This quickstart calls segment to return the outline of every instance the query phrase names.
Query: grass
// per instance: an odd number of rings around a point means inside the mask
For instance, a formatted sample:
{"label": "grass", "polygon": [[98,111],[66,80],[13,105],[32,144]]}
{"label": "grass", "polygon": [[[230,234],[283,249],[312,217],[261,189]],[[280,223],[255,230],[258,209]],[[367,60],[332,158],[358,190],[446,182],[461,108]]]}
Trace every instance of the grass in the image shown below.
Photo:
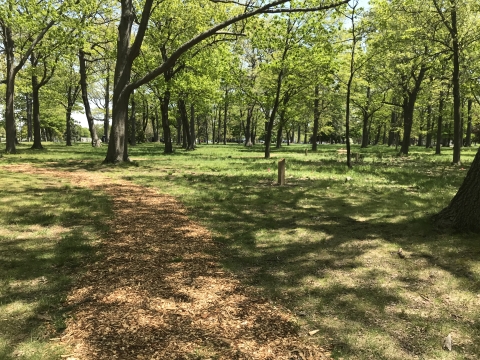
{"label": "grass", "polygon": [[93,199],[90,191],[73,187],[57,179],[26,175],[7,172],[0,168],[2,186],[0,190],[0,359],[57,359],[62,355],[70,352],[56,340],[64,328],[69,309],[63,305],[73,280],[81,271],[82,265],[96,257],[94,243],[106,229],[102,221],[109,212],[109,201],[98,193]]}
{"label": "grass", "polygon": [[[430,225],[429,217],[447,205],[461,183],[477,149],[466,149],[462,155],[465,167],[451,167],[452,149],[443,149],[444,155],[435,156],[432,150],[412,147],[409,157],[398,157],[392,148],[378,147],[355,149],[365,156],[352,170],[346,169],[344,158],[338,158],[337,151],[341,146],[322,145],[317,153],[304,154],[305,146],[287,146],[272,152],[272,159],[263,159],[262,147],[222,146],[205,145],[190,153],[177,148],[174,155],[163,155],[161,145],[145,144],[131,149],[130,153],[137,166],[124,165],[117,167],[100,165],[106,151],[78,145],[71,148],[49,145],[47,151],[37,152],[21,148],[19,156],[5,156],[3,162],[12,163],[25,161],[68,169],[76,168],[107,173],[113,177],[122,177],[176,196],[186,205],[191,215],[211,230],[216,241],[222,244],[223,265],[247,283],[258,287],[273,301],[285,305],[295,312],[303,335],[312,330],[321,330],[310,339],[323,345],[330,344],[335,357],[347,359],[476,359],[480,351],[480,236],[475,234],[439,233]],[[276,186],[276,162],[285,157],[287,165],[287,186]],[[448,333],[452,333],[453,347],[451,353],[442,349],[442,340]],[[395,252],[402,247],[407,259],[400,259]]]}

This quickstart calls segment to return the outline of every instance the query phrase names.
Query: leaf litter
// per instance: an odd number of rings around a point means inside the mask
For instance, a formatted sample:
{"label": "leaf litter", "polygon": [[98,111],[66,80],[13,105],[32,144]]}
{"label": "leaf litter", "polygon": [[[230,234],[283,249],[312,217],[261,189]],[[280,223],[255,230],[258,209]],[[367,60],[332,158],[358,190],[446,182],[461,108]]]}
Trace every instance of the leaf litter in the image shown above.
{"label": "leaf litter", "polygon": [[207,229],[190,220],[184,207],[174,198],[124,180],[113,180],[97,172],[75,171],[70,172],[38,168],[27,165],[6,166],[11,171],[51,176],[68,180],[74,185],[102,191],[112,197],[113,215],[108,224],[110,229],[101,244],[102,260],[88,264],[70,292],[65,305],[72,308],[62,340],[73,349],[72,357],[82,359],[287,359],[293,360],[330,359],[330,353],[325,349],[299,336],[294,316],[290,311],[263,298],[257,289],[242,284],[234,275],[223,270],[220,265],[221,254]]}

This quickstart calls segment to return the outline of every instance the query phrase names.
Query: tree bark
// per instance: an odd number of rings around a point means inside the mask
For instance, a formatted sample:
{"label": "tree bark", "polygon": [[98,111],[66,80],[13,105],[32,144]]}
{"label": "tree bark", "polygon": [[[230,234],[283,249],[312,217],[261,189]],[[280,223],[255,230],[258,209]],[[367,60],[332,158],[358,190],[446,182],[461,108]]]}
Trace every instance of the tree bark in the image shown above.
{"label": "tree bark", "polygon": [[453,89],[453,95],[454,105],[453,109],[454,113],[454,136],[453,143],[454,143],[452,164],[457,165],[461,165],[461,159],[462,135],[461,107],[460,90],[460,66],[459,61],[460,54],[458,38],[457,23],[457,16],[456,9],[452,2],[451,18],[452,26],[451,32],[453,49],[453,71],[452,75]]}
{"label": "tree bark", "polygon": [[183,132],[185,140],[184,142],[186,145],[185,149],[188,150],[193,150],[193,146],[192,142],[191,135],[187,113],[185,102],[183,99],[179,99],[178,102],[178,106],[180,113],[180,114],[182,121]]}
{"label": "tree bark", "polygon": [[426,144],[426,148],[430,148],[432,145],[432,106],[429,104],[427,107],[427,127]]}
{"label": "tree bark", "polygon": [[472,114],[471,109],[472,111],[472,105],[473,101],[472,99],[468,99],[467,108],[467,123],[468,121],[467,128],[465,144],[466,147],[471,147],[471,143],[472,125]]}
{"label": "tree bark", "polygon": [[190,134],[192,142],[192,150],[195,149],[196,145],[196,140],[195,121],[195,113],[194,104],[192,103],[190,107]]}
{"label": "tree bark", "polygon": [[80,49],[78,57],[79,57],[80,77],[80,83],[82,94],[82,98],[86,116],[88,124],[93,147],[101,147],[101,142],[98,138],[96,130],[94,124],[94,119],[91,110],[88,98],[87,83],[86,64],[85,55],[84,51]]}
{"label": "tree bark", "polygon": [[319,128],[320,111],[319,108],[319,85],[316,85],[314,89],[314,107],[313,111],[314,117],[312,140],[312,151],[317,151],[317,140]]}
{"label": "tree bark", "polygon": [[105,91],[105,105],[104,126],[104,139],[107,144],[109,141],[109,121],[110,113],[109,115],[110,99],[110,64],[107,63],[107,69]]}
{"label": "tree bark", "polygon": [[250,105],[247,110],[247,114],[245,130],[245,146],[250,147],[252,146],[251,134],[252,124],[252,120],[254,108],[255,105]]}
{"label": "tree bark", "polygon": [[427,71],[427,67],[423,64],[420,69],[419,73],[417,77],[412,76],[415,80],[415,84],[413,89],[408,91],[404,97],[403,109],[404,115],[404,135],[400,152],[405,155],[408,155],[409,151],[411,132],[412,127],[413,123],[413,117],[415,106],[416,100],[421,87],[422,82]]}
{"label": "tree bark", "polygon": [[27,135],[28,141],[32,141],[33,139],[33,132],[32,113],[32,100],[29,95],[28,92],[25,96],[26,97],[26,101],[27,121]]}
{"label": "tree bark", "polygon": [[137,145],[136,144],[136,103],[134,97],[132,93],[131,100],[131,108],[130,125],[131,123],[130,130],[130,144],[133,146]]}
{"label": "tree bark", "polygon": [[439,112],[437,120],[437,132],[436,151],[436,155],[441,155],[442,137],[443,108],[444,104],[444,93],[440,91],[439,106]]}
{"label": "tree bark", "polygon": [[433,220],[438,227],[443,228],[452,228],[464,232],[480,232],[480,183],[478,180],[480,177],[480,149],[476,155],[468,172],[456,195],[454,196],[449,205],[437,214],[433,216]]}
{"label": "tree bark", "polygon": [[228,88],[226,88],[225,93],[225,101],[223,127],[223,144],[226,145],[227,126],[227,122],[228,106]]}
{"label": "tree bark", "polygon": [[168,112],[170,100],[171,95],[169,90],[166,90],[162,99],[161,100],[161,111],[162,125],[164,142],[165,146],[164,151],[165,154],[173,154],[173,147],[172,143],[170,126],[169,119],[169,114]]}

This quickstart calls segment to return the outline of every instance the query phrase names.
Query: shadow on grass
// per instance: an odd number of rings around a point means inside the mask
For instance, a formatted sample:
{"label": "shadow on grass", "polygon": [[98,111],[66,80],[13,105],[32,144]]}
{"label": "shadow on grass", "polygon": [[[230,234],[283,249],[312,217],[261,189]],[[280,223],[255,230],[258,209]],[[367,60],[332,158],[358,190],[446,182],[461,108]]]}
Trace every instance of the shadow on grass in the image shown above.
{"label": "shadow on grass", "polygon": [[2,172],[5,186],[1,193],[2,203],[0,207],[0,283],[0,359],[9,359],[24,357],[31,359],[57,359],[62,350],[48,339],[64,329],[68,309],[64,308],[62,304],[75,276],[82,272],[82,266],[95,258],[95,248],[93,243],[100,233],[107,231],[103,221],[110,212],[109,200],[104,196],[97,193],[94,198],[91,191],[61,185],[55,180]]}

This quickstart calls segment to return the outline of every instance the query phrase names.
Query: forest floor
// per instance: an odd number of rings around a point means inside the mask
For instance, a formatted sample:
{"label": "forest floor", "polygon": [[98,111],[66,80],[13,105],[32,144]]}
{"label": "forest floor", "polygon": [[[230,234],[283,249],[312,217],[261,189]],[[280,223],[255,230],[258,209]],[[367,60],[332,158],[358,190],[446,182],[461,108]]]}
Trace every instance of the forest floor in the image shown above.
{"label": "forest floor", "polygon": [[[60,340],[73,352],[61,357],[70,359],[330,359],[329,351],[314,344],[305,337],[300,337],[294,315],[289,310],[266,299],[254,288],[245,285],[230,272],[224,271],[220,264],[221,253],[207,230],[188,218],[185,208],[174,198],[124,180],[112,180],[97,172],[54,170],[24,164],[4,166],[4,170],[68,180],[73,186],[92,189],[106,194],[112,201],[113,215],[108,222],[109,229],[98,245],[100,259],[86,265],[67,296],[65,306],[72,310],[68,313],[65,330]],[[52,320],[44,316],[45,321]]]}

